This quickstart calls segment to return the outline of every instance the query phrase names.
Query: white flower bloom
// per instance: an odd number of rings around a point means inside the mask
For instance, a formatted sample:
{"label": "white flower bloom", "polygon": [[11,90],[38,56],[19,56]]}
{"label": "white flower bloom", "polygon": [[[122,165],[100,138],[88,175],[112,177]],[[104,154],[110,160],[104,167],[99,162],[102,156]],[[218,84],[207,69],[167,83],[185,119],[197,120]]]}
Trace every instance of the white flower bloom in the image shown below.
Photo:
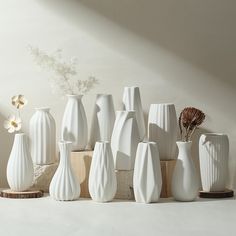
{"label": "white flower bloom", "polygon": [[24,107],[28,102],[26,98],[25,99],[24,95],[15,95],[17,96],[13,96],[12,99],[12,105],[14,106],[18,109],[20,109]]}
{"label": "white flower bloom", "polygon": [[10,115],[6,121],[4,121],[4,128],[8,130],[9,133],[14,133],[12,132],[18,131],[20,130],[22,126],[22,122],[20,118],[15,116],[16,115],[11,115],[11,117]]}

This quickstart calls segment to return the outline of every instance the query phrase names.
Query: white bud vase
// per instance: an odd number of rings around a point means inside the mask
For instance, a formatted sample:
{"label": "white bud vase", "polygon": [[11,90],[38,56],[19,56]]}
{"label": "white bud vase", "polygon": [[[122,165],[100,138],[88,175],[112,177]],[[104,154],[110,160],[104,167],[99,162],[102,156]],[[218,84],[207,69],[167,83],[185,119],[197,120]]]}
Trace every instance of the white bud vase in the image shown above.
{"label": "white bud vase", "polygon": [[63,118],[62,122],[61,139],[65,141],[70,141],[73,143],[72,146],[72,151],[84,150],[87,144],[88,135],[87,120],[83,104],[82,103],[82,95],[67,95],[68,99],[68,101],[65,109]]}
{"label": "white bud vase", "polygon": [[106,202],[111,201],[114,197],[116,193],[117,187],[117,183],[115,171],[114,167],[114,163],[111,149],[110,144],[109,142],[96,142],[96,143],[92,159],[90,171],[89,176],[89,190],[91,197],[94,201],[101,202]]}
{"label": "white bud vase", "polygon": [[177,159],[172,178],[172,194],[176,201],[194,201],[196,198],[198,194],[199,186],[199,181],[196,169],[194,165],[194,163],[191,156],[191,149],[192,143],[191,141],[189,142],[177,142],[177,145],[179,150],[178,159]]}
{"label": "white bud vase", "polygon": [[134,193],[136,202],[145,203],[158,202],[160,195],[162,187],[162,179],[160,162],[158,148],[156,142],[141,142],[138,146],[137,151],[134,170],[133,183]]}
{"label": "white bud vase", "polygon": [[69,201],[74,200],[79,198],[80,194],[80,185],[79,181],[73,172],[71,165],[70,156],[72,144],[72,142],[61,141],[63,142],[59,142],[60,156],[60,160],[59,165],[54,175],[50,184],[49,189],[50,196],[56,200],[63,201]]}
{"label": "white bud vase", "polygon": [[30,153],[28,145],[28,141],[27,136],[23,133],[20,133],[15,135],[14,141],[7,166],[7,180],[11,190],[16,191],[24,191],[30,188],[32,184],[34,175],[33,164]]}
{"label": "white bud vase", "polygon": [[203,191],[224,191],[226,187],[226,184],[228,176],[228,171],[229,149],[229,143],[228,136],[224,134],[207,133],[202,135],[201,136],[199,142],[199,152],[200,170],[202,183],[202,187]]}
{"label": "white bud vase", "polygon": [[30,131],[31,149],[31,153],[34,164],[42,165],[46,165],[54,163],[56,159],[56,126],[55,121],[51,114],[49,113],[50,109],[48,108],[36,108],[36,111],[32,117],[30,121]]}

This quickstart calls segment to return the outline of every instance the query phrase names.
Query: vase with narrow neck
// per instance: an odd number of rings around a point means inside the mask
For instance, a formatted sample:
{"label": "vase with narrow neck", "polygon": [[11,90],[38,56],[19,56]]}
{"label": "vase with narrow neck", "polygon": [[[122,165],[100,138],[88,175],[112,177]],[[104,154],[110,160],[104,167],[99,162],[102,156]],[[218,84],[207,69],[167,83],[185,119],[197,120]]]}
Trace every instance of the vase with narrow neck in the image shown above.
{"label": "vase with narrow neck", "polygon": [[191,141],[189,142],[177,142],[177,145],[179,150],[178,159],[177,159],[172,178],[172,194],[176,201],[194,201],[196,198],[198,194],[199,186],[199,180],[196,169],[193,162],[191,154],[191,149],[192,143]]}
{"label": "vase with narrow neck", "polygon": [[62,122],[61,139],[65,141],[71,141],[72,143],[72,151],[76,151],[83,150],[86,148],[88,136],[87,120],[83,104],[82,103],[82,95],[67,95],[68,99],[68,101],[65,109],[63,118]]}
{"label": "vase with narrow neck", "polygon": [[27,136],[23,133],[18,133],[20,134],[15,134],[15,136],[13,145],[8,162],[7,167],[7,180],[10,187],[12,191],[24,191],[30,188],[32,184],[34,174],[32,158],[31,157],[28,145],[28,140]]}

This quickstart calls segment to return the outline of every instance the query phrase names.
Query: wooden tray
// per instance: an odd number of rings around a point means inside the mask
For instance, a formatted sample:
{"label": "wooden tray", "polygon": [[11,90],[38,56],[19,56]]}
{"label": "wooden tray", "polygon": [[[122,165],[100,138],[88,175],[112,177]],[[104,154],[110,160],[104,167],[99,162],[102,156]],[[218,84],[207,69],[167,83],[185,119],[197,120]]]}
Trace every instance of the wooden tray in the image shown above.
{"label": "wooden tray", "polygon": [[5,189],[7,190],[3,190],[0,192],[0,196],[6,198],[24,199],[27,198],[38,198],[43,197],[44,194],[43,191],[39,190],[30,190],[19,192],[12,191],[11,189]]}
{"label": "wooden tray", "polygon": [[199,197],[202,198],[226,198],[233,197],[234,195],[234,191],[229,189],[224,190],[226,191],[218,191],[210,192],[200,191],[199,193]]}

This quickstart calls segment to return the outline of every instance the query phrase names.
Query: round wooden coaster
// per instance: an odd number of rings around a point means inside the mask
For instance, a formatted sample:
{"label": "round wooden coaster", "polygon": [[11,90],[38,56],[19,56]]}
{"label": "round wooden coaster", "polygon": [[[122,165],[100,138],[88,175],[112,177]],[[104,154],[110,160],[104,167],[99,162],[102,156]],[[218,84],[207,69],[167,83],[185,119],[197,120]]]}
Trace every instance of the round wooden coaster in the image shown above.
{"label": "round wooden coaster", "polygon": [[210,192],[200,191],[199,193],[199,197],[202,198],[226,198],[233,197],[234,195],[234,191],[229,189],[224,190],[226,191],[220,191]]}
{"label": "round wooden coaster", "polygon": [[10,189],[5,189],[7,190],[3,190],[0,192],[0,196],[6,198],[15,198],[19,199],[32,198],[39,198],[43,196],[43,191],[39,190],[30,190],[19,192],[15,192]]}

